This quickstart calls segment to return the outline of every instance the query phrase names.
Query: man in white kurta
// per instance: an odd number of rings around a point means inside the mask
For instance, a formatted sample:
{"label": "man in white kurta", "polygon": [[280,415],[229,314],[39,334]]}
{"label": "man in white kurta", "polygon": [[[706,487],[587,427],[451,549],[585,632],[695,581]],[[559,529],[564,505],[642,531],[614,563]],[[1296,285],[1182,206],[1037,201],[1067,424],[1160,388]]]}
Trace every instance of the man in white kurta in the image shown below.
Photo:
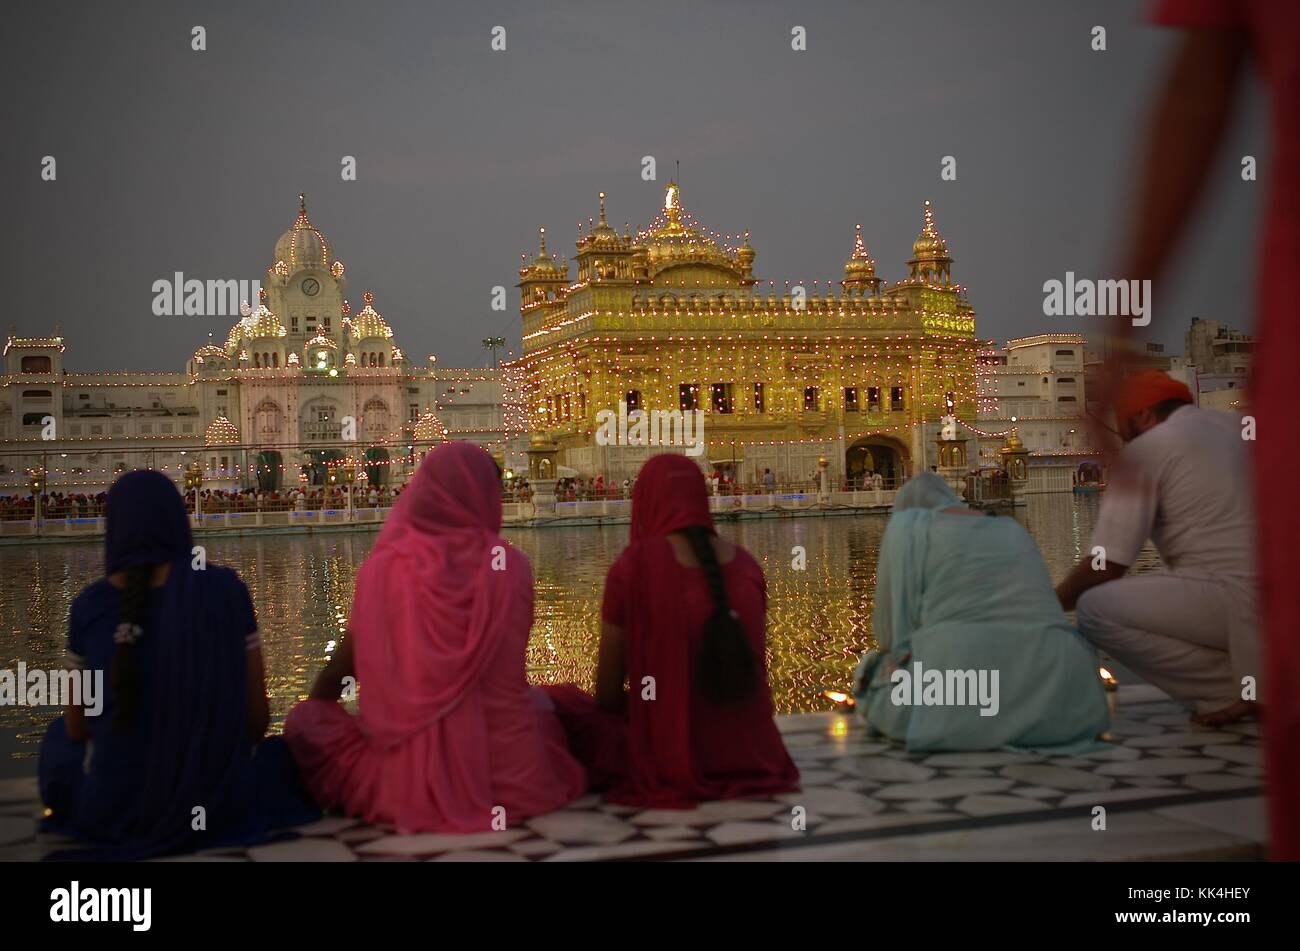
{"label": "man in white kurta", "polygon": [[[1145,398],[1116,399],[1117,418],[1128,441],[1105,494],[1088,553],[1057,590],[1065,609],[1076,607],[1079,630],[1097,647],[1178,700],[1194,704],[1200,722],[1222,724],[1253,714],[1261,674],[1253,557],[1253,519],[1241,416],[1191,406],[1189,390],[1167,377],[1151,386],[1154,371],[1146,371]],[[1154,571],[1126,574],[1149,538],[1159,553],[1164,567]]]}

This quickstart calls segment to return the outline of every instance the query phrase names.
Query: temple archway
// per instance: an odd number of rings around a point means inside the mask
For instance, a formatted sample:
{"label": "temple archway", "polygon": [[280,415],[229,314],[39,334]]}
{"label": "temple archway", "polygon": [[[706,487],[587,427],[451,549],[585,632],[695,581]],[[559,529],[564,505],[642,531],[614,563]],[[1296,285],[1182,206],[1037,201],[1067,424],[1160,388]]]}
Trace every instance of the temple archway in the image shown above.
{"label": "temple archway", "polygon": [[270,491],[278,490],[281,484],[281,477],[283,458],[281,452],[273,450],[265,450],[258,453],[256,457],[256,480],[259,490]]}
{"label": "temple archway", "polygon": [[377,486],[388,483],[390,455],[387,449],[380,447],[372,447],[365,450],[364,457],[366,461],[365,471],[369,486]]}
{"label": "temple archway", "polygon": [[846,448],[845,473],[851,485],[861,486],[866,475],[873,472],[881,475],[887,486],[898,486],[910,473],[910,454],[906,445],[895,437],[875,435],[859,439]]}

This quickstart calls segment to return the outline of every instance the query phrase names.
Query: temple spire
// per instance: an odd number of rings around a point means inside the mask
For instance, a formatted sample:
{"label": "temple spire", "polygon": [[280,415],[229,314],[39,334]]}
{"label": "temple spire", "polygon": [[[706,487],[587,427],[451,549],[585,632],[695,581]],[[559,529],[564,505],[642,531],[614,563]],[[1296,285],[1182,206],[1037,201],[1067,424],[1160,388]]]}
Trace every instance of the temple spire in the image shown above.
{"label": "temple spire", "polygon": [[598,193],[599,201],[599,224],[603,226],[606,225],[605,197],[605,193],[602,191]]}

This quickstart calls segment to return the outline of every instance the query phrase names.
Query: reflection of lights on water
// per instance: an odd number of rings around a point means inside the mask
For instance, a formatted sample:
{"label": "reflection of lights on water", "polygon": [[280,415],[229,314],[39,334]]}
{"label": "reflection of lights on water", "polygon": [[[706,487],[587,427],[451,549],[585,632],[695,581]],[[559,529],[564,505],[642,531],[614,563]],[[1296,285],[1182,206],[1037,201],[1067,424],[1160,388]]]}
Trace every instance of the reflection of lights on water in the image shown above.
{"label": "reflection of lights on water", "polygon": [[1114,674],[1106,667],[1099,667],[1099,676],[1108,691],[1116,689],[1118,685],[1118,681]]}
{"label": "reflection of lights on water", "polygon": [[838,718],[833,723],[829,731],[829,735],[836,737],[848,736],[848,721],[844,718]]}

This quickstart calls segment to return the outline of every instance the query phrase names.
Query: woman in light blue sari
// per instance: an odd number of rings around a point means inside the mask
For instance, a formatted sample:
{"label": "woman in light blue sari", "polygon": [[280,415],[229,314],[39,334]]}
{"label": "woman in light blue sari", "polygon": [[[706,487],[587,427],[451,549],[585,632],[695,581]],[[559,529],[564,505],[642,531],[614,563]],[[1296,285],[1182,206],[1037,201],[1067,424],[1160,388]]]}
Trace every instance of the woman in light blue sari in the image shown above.
{"label": "woman in light blue sari", "polygon": [[1110,720],[1095,652],[1066,620],[1037,547],[1023,527],[1011,517],[987,517],[964,506],[940,476],[925,471],[911,478],[898,494],[880,551],[874,613],[874,635],[878,648],[864,655],[854,675],[854,693],[870,731],[903,743],[908,750],[993,750],[1006,747],[1069,755],[1091,750]]}

